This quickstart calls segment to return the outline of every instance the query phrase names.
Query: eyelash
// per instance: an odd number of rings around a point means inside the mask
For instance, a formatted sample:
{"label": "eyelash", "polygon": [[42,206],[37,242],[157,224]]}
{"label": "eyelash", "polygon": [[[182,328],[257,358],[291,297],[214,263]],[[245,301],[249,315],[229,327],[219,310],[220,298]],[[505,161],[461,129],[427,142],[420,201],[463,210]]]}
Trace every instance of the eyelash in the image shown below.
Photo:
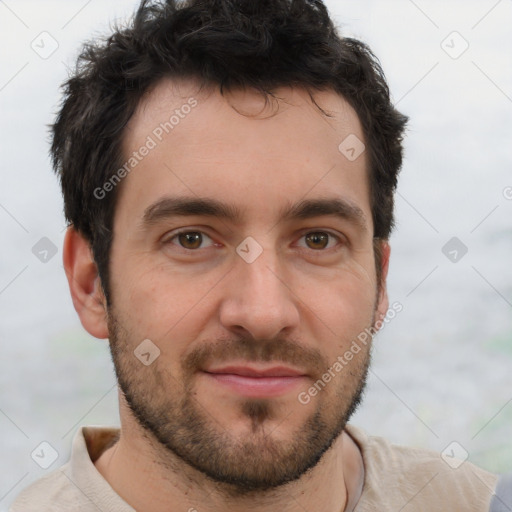
{"label": "eyelash", "polygon": [[[199,233],[213,241],[211,237],[202,230],[185,229],[175,233],[171,236],[163,239],[162,243],[166,245],[170,244],[175,245],[182,250],[189,253],[198,252],[202,249],[206,249],[207,248],[189,249],[178,244],[174,244],[173,240],[177,239],[180,235],[190,233]],[[315,230],[310,230],[303,233],[300,237],[300,240],[309,234],[320,233],[326,233],[330,238],[334,238],[340,245],[347,245],[347,242],[340,236],[328,230],[317,229]],[[301,247],[301,249],[310,251],[318,254],[323,252],[327,252],[332,250],[336,250],[336,247],[330,247],[323,249],[311,249],[307,247]],[[214,243],[211,245],[215,245],[215,241]]]}

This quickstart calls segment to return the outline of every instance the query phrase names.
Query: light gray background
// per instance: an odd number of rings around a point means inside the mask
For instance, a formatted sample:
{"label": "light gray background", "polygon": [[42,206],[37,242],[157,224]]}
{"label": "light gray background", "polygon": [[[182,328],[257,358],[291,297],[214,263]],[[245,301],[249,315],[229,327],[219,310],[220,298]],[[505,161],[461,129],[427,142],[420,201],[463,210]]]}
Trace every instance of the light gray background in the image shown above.
{"label": "light gray background", "polygon": [[[411,117],[406,144],[406,155],[397,197],[397,229],[392,238],[392,260],[389,278],[390,301],[399,301],[404,308],[375,340],[374,363],[366,399],[353,421],[373,434],[386,436],[395,442],[452,451],[492,471],[512,471],[512,314],[512,144],[511,0],[422,1],[332,0],[326,3],[345,34],[366,40],[381,59],[397,107]],[[47,124],[52,122],[60,97],[59,88],[83,40],[108,31],[110,20],[127,18],[137,3],[131,0],[42,1],[0,1],[0,231],[3,239],[0,254],[0,434],[0,510],[4,510],[24,486],[67,461],[72,437],[79,424],[114,424],[118,423],[116,385],[106,341],[95,340],[82,329],[71,302],[61,262],[64,224],[60,191],[48,161]],[[53,445],[59,457],[47,471],[40,468],[30,456],[43,440]],[[452,237],[457,237],[469,250],[457,263],[449,260],[441,250]],[[45,236],[59,249],[56,255],[43,264],[31,250]],[[53,42],[45,31],[59,44],[57,50],[46,59],[37,54],[50,51]]]}

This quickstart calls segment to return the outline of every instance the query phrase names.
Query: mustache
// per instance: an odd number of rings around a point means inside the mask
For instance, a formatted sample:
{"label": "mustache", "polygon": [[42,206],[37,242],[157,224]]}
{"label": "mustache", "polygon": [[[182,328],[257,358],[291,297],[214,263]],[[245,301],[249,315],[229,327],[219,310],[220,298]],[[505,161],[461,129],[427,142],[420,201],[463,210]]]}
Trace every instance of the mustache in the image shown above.
{"label": "mustache", "polygon": [[239,359],[249,362],[272,362],[292,365],[303,370],[309,375],[314,376],[321,375],[329,367],[328,362],[318,350],[288,339],[257,340],[253,338],[242,337],[235,339],[230,338],[218,339],[214,342],[205,342],[188,353],[182,356],[181,361],[182,368],[189,374],[202,370],[213,363],[228,363]]}

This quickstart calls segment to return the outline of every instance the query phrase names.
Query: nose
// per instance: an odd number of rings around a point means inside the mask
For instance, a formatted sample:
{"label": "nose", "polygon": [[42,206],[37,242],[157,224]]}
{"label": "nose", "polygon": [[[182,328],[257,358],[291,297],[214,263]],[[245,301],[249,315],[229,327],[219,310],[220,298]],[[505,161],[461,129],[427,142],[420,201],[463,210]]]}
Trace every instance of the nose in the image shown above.
{"label": "nose", "polygon": [[255,261],[248,263],[236,255],[234,263],[235,267],[229,274],[226,293],[220,306],[220,321],[227,330],[243,336],[250,336],[256,339],[273,339],[280,335],[289,334],[299,323],[298,299],[293,292],[293,285],[291,277],[279,264],[277,255],[269,249],[265,249]]}

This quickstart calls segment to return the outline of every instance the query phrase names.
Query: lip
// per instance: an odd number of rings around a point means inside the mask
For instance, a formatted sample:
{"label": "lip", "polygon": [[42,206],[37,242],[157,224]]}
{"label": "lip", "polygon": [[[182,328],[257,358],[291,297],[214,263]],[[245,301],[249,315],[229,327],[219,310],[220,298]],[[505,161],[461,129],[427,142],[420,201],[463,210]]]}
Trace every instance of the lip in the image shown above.
{"label": "lip", "polygon": [[283,395],[295,389],[299,385],[304,383],[304,379],[308,376],[299,370],[293,368],[282,366],[264,367],[246,366],[233,366],[218,368],[214,368],[202,371],[209,380],[216,383],[226,389],[243,396],[257,398],[269,398]]}
{"label": "lip", "polygon": [[304,372],[293,368],[282,366],[275,366],[263,368],[252,366],[231,365],[223,367],[204,370],[205,372],[213,374],[232,374],[236,375],[256,378],[271,377],[290,377],[305,376]]}

